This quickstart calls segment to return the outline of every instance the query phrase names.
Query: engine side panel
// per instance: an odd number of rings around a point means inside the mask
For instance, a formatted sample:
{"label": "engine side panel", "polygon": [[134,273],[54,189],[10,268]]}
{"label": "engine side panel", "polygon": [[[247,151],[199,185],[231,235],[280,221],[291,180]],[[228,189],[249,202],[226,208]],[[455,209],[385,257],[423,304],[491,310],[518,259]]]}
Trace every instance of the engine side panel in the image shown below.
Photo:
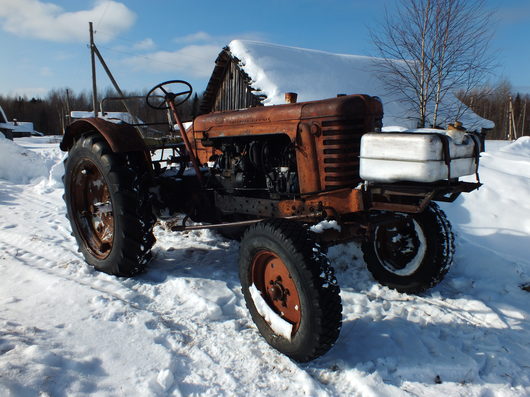
{"label": "engine side panel", "polygon": [[286,135],[295,148],[297,173],[299,181],[299,193],[307,194],[347,187],[355,187],[361,180],[359,174],[359,163],[360,141],[363,134],[380,129],[383,115],[382,106],[378,98],[362,95],[350,95],[318,101],[248,109],[239,111],[221,112],[200,116],[194,122],[193,132],[197,147],[197,152],[201,163],[205,164],[219,154],[219,145],[214,144],[215,140],[232,138],[237,140],[261,135],[265,139],[274,134]]}

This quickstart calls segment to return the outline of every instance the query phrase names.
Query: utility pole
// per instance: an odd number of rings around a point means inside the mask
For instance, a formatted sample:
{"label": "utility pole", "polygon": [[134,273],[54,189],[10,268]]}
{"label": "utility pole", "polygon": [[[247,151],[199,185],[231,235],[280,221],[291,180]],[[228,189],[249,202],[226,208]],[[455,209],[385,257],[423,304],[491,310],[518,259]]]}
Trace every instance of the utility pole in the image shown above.
{"label": "utility pole", "polygon": [[91,62],[92,72],[93,104],[94,117],[97,117],[97,93],[96,72],[95,53],[94,51],[95,47],[93,33],[93,23],[89,21],[90,42]]}
{"label": "utility pole", "polygon": [[527,99],[525,99],[524,103],[522,119],[521,134],[521,136],[524,136],[525,134],[525,129],[526,115]]}
{"label": "utility pole", "polygon": [[138,125],[138,121],[137,117],[133,114],[127,104],[125,96],[111,72],[104,59],[94,42],[93,33],[93,27],[92,22],[89,22],[90,38],[90,44],[92,67],[93,91],[93,97],[94,115],[96,118],[98,113],[97,108],[97,97],[96,74],[96,55],[100,63],[120,97],[121,101],[127,112],[131,116],[136,128],[138,132],[142,135],[142,132]]}
{"label": "utility pole", "polygon": [[514,135],[512,119],[513,115],[512,97],[510,95],[509,99],[508,108],[508,139],[509,141],[513,141],[514,139]]}
{"label": "utility pole", "polygon": [[66,111],[68,116],[70,116],[70,93],[68,88],[67,87],[65,91],[66,93]]}
{"label": "utility pole", "polygon": [[111,72],[106,63],[103,57],[94,43],[93,48],[93,52],[98,58],[101,64],[108,76],[111,82],[118,93],[121,99],[122,103],[127,111],[131,116],[135,124],[138,124],[137,118],[131,111],[125,99],[124,93],[123,93]]}
{"label": "utility pole", "polygon": [[69,125],[70,121],[70,101],[69,90],[67,87],[65,91],[66,96],[65,101],[66,113],[62,115],[63,131],[63,136],[65,132],[65,124],[68,123]]}

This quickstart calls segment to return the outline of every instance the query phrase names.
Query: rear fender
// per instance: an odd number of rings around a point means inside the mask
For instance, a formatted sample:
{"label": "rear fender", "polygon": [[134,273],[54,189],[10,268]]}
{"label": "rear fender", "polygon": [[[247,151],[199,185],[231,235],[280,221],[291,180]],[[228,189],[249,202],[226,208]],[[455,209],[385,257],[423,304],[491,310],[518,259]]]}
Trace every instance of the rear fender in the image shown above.
{"label": "rear fender", "polygon": [[100,118],[83,118],[75,121],[67,127],[60,146],[61,150],[68,151],[73,145],[76,139],[84,133],[94,131],[98,132],[102,135],[109,145],[113,152],[118,153],[123,152],[146,151],[146,146],[144,141],[140,134],[133,126],[126,124],[116,124]]}

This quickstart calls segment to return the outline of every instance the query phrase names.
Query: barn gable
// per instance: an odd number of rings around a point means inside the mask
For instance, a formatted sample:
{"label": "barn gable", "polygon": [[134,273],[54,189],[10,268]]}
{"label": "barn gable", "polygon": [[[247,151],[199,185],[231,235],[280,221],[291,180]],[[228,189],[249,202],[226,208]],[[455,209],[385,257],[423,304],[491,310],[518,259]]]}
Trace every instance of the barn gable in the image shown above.
{"label": "barn gable", "polygon": [[218,56],[215,62],[215,67],[204,94],[200,107],[200,115],[214,111],[219,111],[243,109],[249,107],[262,106],[262,100],[266,97],[252,88],[252,81],[248,74],[240,67],[240,60],[234,56],[226,46]]}

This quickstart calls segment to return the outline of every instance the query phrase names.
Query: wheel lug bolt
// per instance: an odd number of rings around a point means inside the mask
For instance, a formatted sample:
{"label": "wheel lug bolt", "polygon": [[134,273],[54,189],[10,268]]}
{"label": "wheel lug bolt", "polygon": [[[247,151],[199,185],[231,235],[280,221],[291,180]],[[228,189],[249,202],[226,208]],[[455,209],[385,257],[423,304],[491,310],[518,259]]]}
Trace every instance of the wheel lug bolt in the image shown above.
{"label": "wheel lug bolt", "polygon": [[281,297],[281,293],[280,289],[275,286],[273,286],[268,289],[270,295],[273,300],[279,300]]}

